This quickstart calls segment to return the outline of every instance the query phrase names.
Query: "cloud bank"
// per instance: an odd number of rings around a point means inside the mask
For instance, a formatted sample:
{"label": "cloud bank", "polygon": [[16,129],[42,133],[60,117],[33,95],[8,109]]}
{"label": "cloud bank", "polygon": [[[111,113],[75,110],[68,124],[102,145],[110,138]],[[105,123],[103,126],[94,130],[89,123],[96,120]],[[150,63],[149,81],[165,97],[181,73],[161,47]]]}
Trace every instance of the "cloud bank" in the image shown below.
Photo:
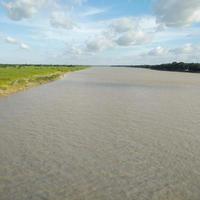
{"label": "cloud bank", "polygon": [[169,27],[177,27],[190,25],[197,22],[200,22],[200,0],[157,0],[154,7],[157,20],[158,23],[164,24]]}

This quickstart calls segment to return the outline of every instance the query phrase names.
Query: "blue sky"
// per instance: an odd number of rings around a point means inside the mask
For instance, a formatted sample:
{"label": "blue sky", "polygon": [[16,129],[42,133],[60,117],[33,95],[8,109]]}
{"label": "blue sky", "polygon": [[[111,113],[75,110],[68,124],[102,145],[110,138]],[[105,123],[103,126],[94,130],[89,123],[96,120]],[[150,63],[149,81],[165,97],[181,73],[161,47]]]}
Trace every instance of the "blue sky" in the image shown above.
{"label": "blue sky", "polygon": [[155,64],[175,61],[194,62],[200,62],[200,0],[121,0],[0,0],[0,63],[29,63],[52,64]]}

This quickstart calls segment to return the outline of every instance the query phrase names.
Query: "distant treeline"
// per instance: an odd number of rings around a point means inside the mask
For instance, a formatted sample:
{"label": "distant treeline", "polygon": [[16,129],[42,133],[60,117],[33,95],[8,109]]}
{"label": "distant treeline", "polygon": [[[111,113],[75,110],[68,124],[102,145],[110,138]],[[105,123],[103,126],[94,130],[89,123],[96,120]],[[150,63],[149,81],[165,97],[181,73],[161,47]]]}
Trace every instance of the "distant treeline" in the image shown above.
{"label": "distant treeline", "polygon": [[[144,68],[156,70],[169,71],[186,72],[200,72],[200,64],[198,63],[190,63],[178,62],[174,62],[172,63],[156,65],[130,65],[125,67],[127,67]],[[122,67],[124,66],[114,65],[116,66],[112,66],[115,67]]]}

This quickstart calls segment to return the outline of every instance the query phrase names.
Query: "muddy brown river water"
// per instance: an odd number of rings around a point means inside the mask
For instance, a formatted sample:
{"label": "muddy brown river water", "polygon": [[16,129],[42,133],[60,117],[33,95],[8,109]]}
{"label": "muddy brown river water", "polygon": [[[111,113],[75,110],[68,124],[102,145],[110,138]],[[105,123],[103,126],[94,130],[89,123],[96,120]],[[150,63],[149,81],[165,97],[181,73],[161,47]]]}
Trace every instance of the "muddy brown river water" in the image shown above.
{"label": "muddy brown river water", "polygon": [[141,69],[100,67],[69,74],[63,79],[6,97],[0,98],[0,200],[200,200],[200,74],[165,72]]}

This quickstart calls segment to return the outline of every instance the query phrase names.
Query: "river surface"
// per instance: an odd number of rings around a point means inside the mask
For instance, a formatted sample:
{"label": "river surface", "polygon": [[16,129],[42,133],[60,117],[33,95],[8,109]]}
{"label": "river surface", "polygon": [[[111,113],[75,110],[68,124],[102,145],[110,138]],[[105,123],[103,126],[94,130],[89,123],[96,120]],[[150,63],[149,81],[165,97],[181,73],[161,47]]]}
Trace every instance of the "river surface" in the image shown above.
{"label": "river surface", "polygon": [[164,72],[142,69],[99,67],[69,74],[63,79],[0,99],[0,200],[200,200],[200,74]]}

